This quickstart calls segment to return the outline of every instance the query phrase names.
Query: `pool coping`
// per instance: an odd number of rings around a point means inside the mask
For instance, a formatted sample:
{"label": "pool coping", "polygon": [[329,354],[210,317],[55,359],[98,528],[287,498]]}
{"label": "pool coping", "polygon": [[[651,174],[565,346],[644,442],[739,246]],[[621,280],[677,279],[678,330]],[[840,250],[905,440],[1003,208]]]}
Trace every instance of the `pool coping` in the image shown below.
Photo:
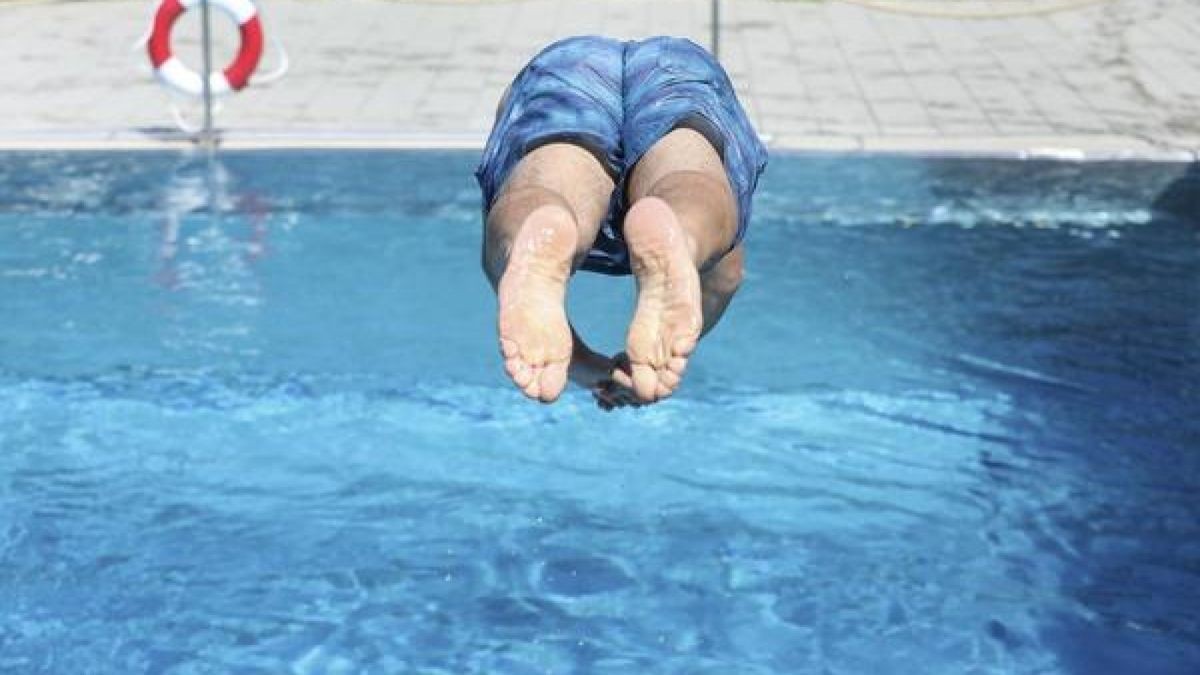
{"label": "pool coping", "polygon": [[[826,154],[910,155],[915,156],[1011,159],[1050,159],[1068,161],[1135,161],[1200,162],[1200,140],[1170,143],[1124,136],[921,136],[763,135],[768,148],[785,152]],[[481,150],[487,137],[479,132],[434,132],[327,130],[221,130],[217,146],[223,151],[287,150]],[[168,129],[139,130],[133,129],[89,130],[0,132],[0,151],[134,151],[193,150],[199,147],[195,135]]]}

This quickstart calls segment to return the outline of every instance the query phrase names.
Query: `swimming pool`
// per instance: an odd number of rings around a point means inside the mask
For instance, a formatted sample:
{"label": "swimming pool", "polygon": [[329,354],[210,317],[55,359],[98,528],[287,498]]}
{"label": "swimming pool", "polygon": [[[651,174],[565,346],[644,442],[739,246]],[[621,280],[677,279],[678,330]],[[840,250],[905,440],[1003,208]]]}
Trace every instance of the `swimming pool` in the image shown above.
{"label": "swimming pool", "polygon": [[[470,154],[431,152],[233,152],[215,160],[172,154],[0,154],[0,672],[829,673],[1188,673],[1200,668],[1200,188],[1195,169],[1173,164],[1028,162],[890,157],[776,156],[765,178],[751,231],[747,282],[723,323],[701,346],[681,393],[659,407],[603,414],[579,391],[548,408],[527,402],[505,382],[494,344],[493,301],[478,265],[479,217]],[[584,331],[609,350],[620,345],[632,284],[581,276],[570,298]]]}

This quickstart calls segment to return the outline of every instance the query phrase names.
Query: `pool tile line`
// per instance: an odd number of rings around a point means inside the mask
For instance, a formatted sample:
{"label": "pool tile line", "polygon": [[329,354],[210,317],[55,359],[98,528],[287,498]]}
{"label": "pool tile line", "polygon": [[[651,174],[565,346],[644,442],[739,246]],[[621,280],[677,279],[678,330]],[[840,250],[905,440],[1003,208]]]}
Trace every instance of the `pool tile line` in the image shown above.
{"label": "pool tile line", "polygon": [[[1200,161],[1200,152],[1188,148],[1167,146],[1139,138],[1119,136],[978,136],[912,136],[763,134],[762,139],[774,151],[809,153],[883,154],[939,157],[968,157],[1022,159],[1054,159],[1070,161],[1114,161],[1125,160],[1179,162]],[[224,130],[219,137],[218,146],[225,150],[285,150],[289,149],[370,150],[481,150],[487,136],[476,132],[400,132],[369,130]],[[76,130],[51,133],[39,132],[0,133],[0,151],[67,151],[186,150],[198,147],[194,137],[183,132],[168,130],[113,130]]]}

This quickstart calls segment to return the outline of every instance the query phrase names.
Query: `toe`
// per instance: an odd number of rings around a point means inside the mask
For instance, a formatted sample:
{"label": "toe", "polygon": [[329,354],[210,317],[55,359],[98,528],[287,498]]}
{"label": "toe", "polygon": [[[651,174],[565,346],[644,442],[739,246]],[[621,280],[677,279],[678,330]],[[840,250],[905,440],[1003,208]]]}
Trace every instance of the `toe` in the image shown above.
{"label": "toe", "polygon": [[636,363],[632,365],[632,387],[639,400],[646,402],[653,402],[655,399],[655,393],[658,382],[658,378],[654,368],[649,365]]}
{"label": "toe", "polygon": [[517,343],[513,340],[504,338],[500,338],[499,342],[502,354],[506,360],[517,357],[519,353],[519,348]]}
{"label": "toe", "polygon": [[627,353],[621,351],[614,359],[614,366],[610,374],[613,383],[614,383],[624,390],[628,390],[632,389],[633,385],[631,374],[631,363]]}
{"label": "toe", "polygon": [[531,372],[528,382],[524,385],[520,385],[524,394],[529,398],[535,400],[541,400],[540,380],[536,373]]}
{"label": "toe", "polygon": [[672,391],[678,387],[681,381],[681,377],[675,372],[668,367],[661,370],[658,372],[660,383],[670,391]]}
{"label": "toe", "polygon": [[552,402],[560,396],[566,384],[567,378],[567,365],[562,362],[554,362],[544,366],[538,376],[539,388],[539,399],[544,402]]}
{"label": "toe", "polygon": [[631,374],[624,371],[615,371],[612,376],[615,383],[626,389],[632,389],[634,385]]}
{"label": "toe", "polygon": [[524,360],[516,357],[505,360],[505,367],[506,371],[515,384],[520,388],[524,388],[529,385],[533,378],[534,372]]}

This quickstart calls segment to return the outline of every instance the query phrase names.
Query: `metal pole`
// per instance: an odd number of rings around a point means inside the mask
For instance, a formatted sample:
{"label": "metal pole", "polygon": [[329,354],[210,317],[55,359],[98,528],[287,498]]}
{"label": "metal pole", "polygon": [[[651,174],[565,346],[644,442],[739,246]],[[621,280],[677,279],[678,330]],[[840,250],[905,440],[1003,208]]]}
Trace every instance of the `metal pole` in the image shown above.
{"label": "metal pole", "polygon": [[720,15],[719,0],[711,0],[711,39],[712,53],[715,58],[719,59],[720,47]]}
{"label": "metal pole", "polygon": [[203,81],[204,125],[201,138],[201,144],[209,148],[215,147],[214,139],[212,113],[212,95],[210,77],[212,67],[211,52],[210,9],[208,0],[201,0],[202,14]]}

